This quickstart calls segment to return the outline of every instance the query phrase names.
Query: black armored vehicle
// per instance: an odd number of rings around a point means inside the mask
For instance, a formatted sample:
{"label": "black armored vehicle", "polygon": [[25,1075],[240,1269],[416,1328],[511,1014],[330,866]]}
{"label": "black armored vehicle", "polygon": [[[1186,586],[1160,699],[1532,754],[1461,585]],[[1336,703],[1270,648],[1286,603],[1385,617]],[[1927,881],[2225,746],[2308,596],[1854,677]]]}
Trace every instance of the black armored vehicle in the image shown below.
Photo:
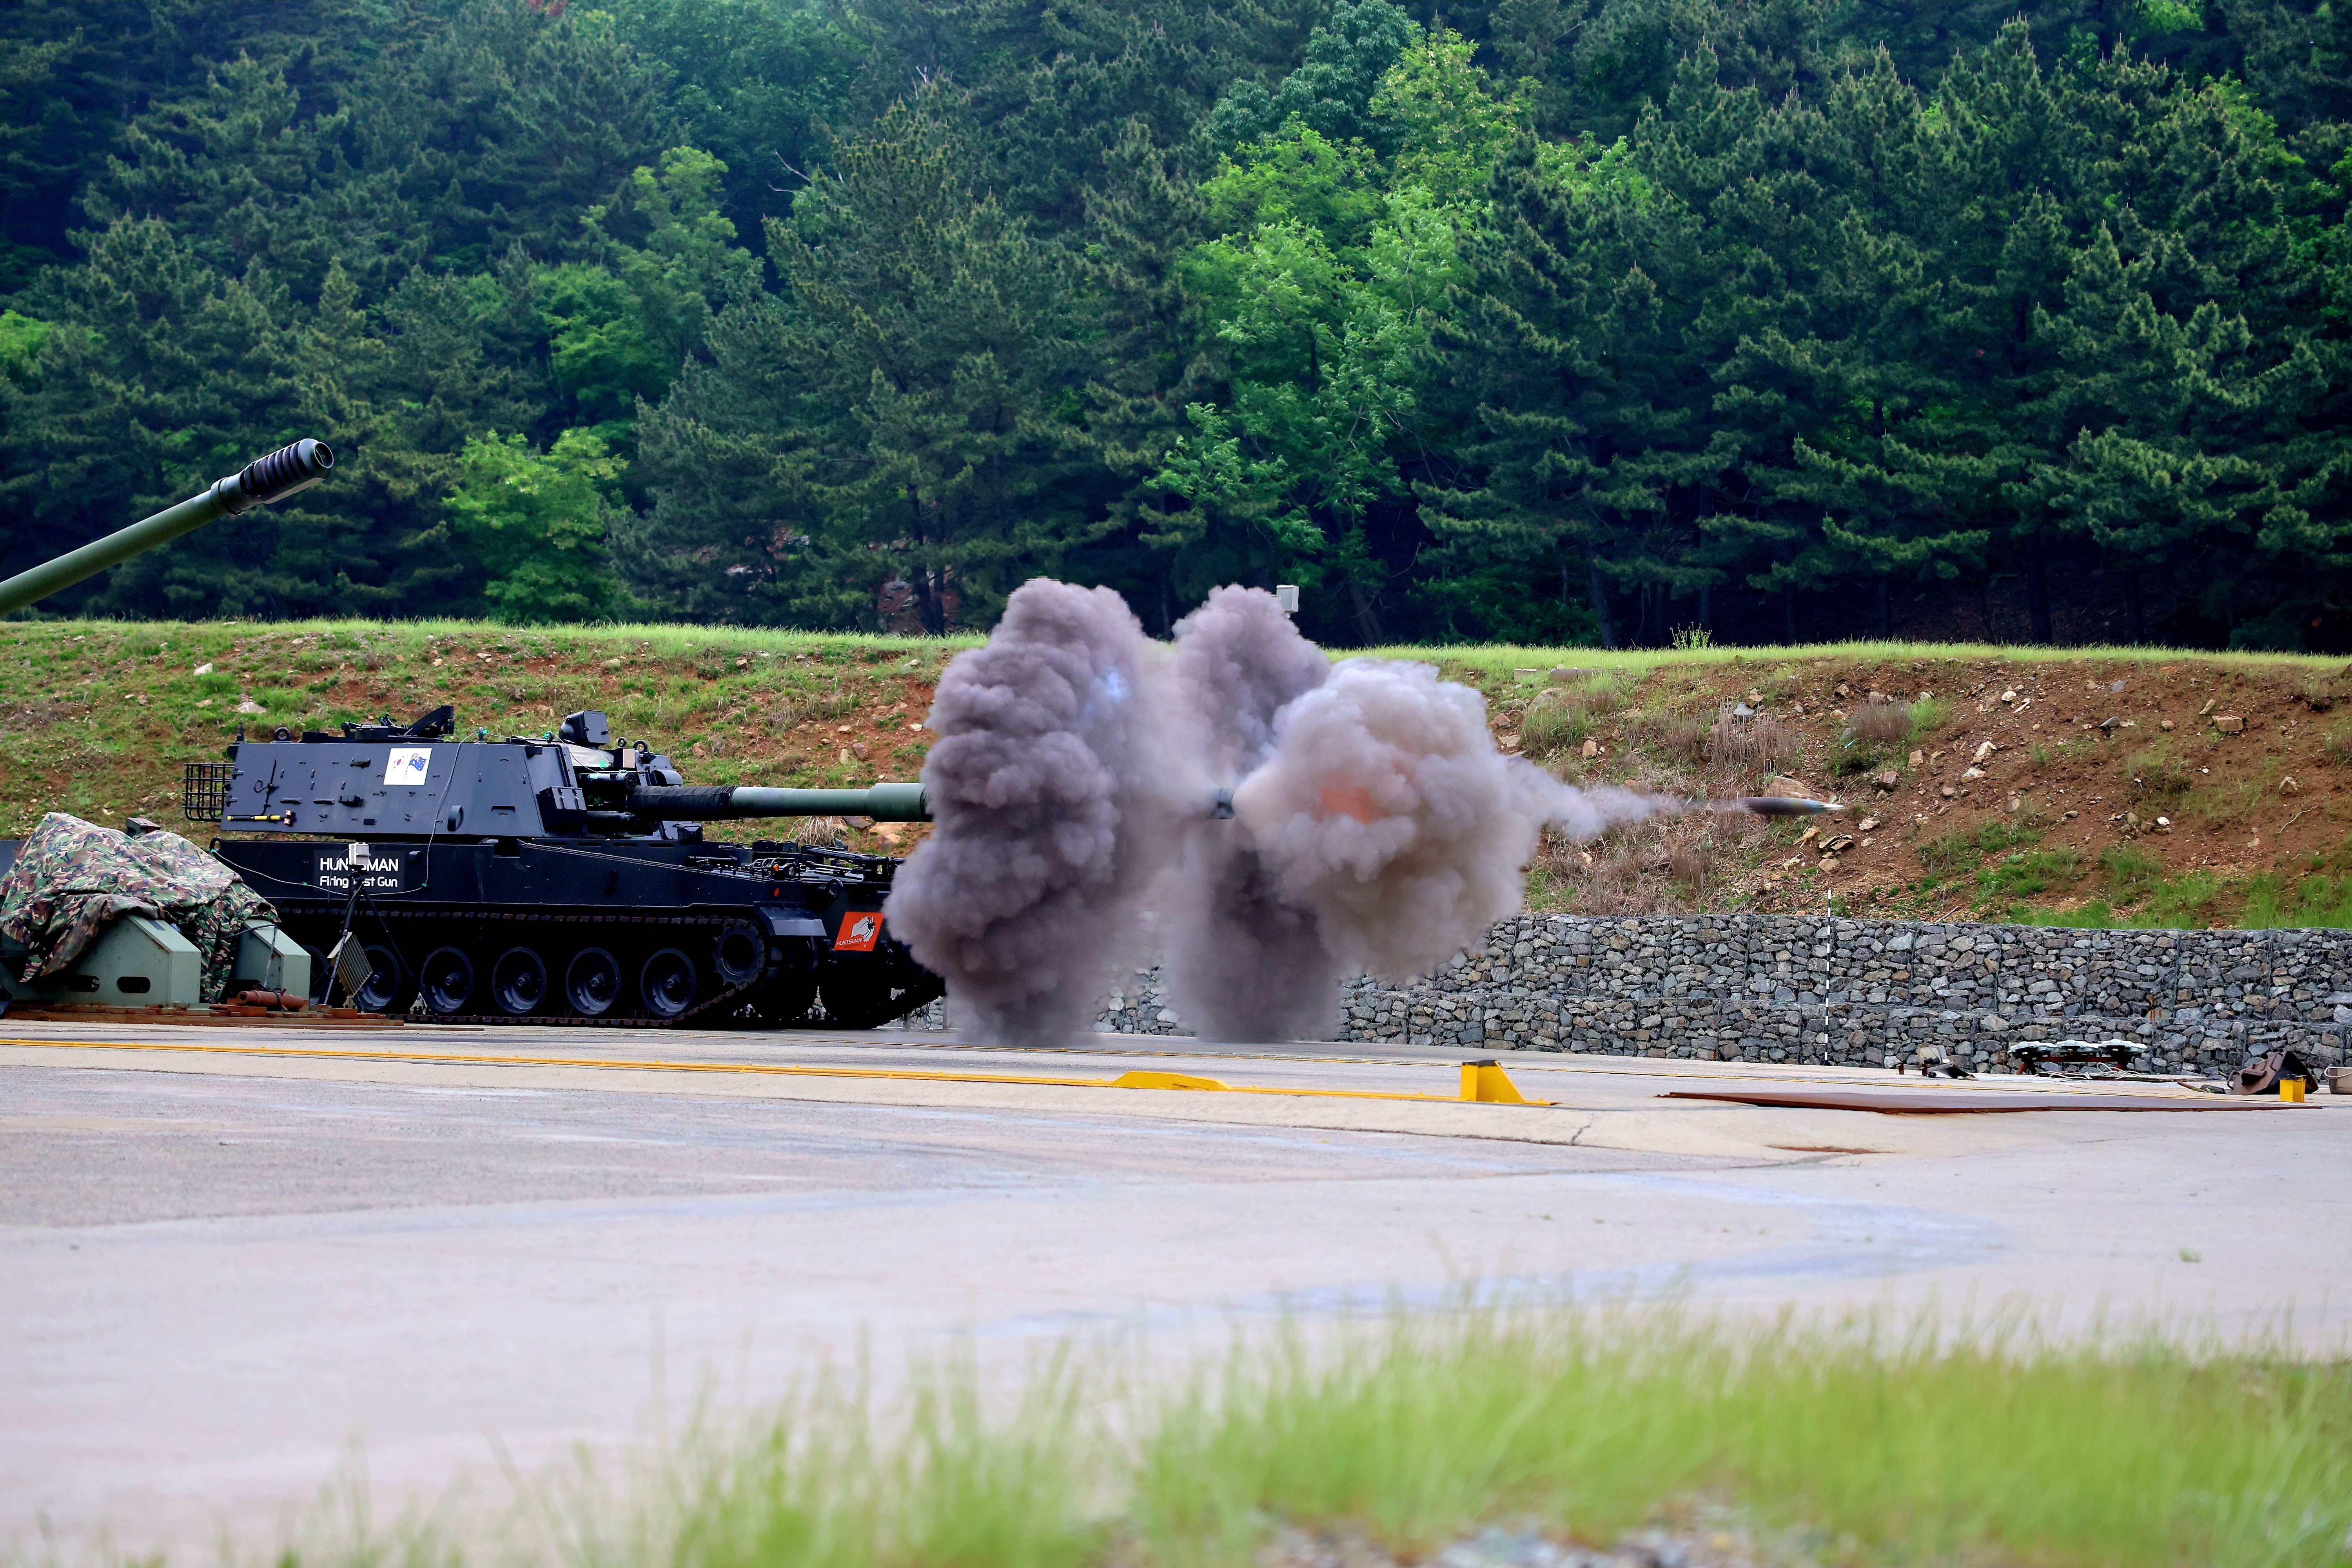
{"label": "black armored vehicle", "polygon": [[[325,956],[350,938],[367,960],[352,1000],[364,1009],[471,1021],[663,1026],[695,1021],[869,1027],[922,1006],[944,989],[883,927],[896,859],[793,843],[705,844],[700,823],[720,819],[863,815],[881,821],[927,820],[921,785],[888,783],[860,790],[688,787],[667,757],[611,737],[605,714],[582,711],[542,738],[458,740],[452,710],[443,707],[412,723],[343,724],[341,731],[238,741],[226,762],[190,764],[182,802],[187,816],[221,825],[212,851],[281,912],[281,929],[311,951],[315,987],[331,984]],[[321,484],[334,467],[330,448],[303,438],[138,522],[0,582],[3,616],[185,534]]]}
{"label": "black armored vehicle", "polygon": [[939,997],[943,988],[883,927],[896,859],[791,842],[705,843],[702,824],[710,820],[855,815],[898,822],[927,819],[921,785],[898,783],[834,791],[687,785],[670,760],[638,742],[614,740],[603,712],[575,712],[543,738],[460,739],[446,706],[405,726],[387,721],[237,742],[226,763],[188,765],[182,809],[192,819],[220,824],[212,851],[278,910],[283,930],[321,959],[349,934],[371,972],[352,998],[363,1009],[468,1022],[665,1026],[685,1023],[872,1027]]}

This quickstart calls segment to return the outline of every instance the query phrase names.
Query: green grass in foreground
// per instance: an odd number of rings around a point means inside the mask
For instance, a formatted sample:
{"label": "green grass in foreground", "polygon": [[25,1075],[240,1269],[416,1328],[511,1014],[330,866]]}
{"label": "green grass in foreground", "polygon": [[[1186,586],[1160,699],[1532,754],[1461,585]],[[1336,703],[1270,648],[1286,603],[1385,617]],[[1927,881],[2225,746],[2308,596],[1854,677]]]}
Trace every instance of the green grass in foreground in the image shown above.
{"label": "green grass in foreground", "polygon": [[[625,1487],[603,1475],[530,1499],[527,1510],[558,1539],[521,1554],[577,1568],[1083,1568],[1093,1563],[1199,1568],[1246,1563],[1275,1523],[1352,1528],[1408,1559],[1489,1521],[1534,1521],[1558,1536],[1599,1543],[1696,1500],[1738,1507],[1761,1528],[1797,1530],[1821,1562],[2242,1566],[2343,1563],[2352,1546],[2352,1364],[2154,1337],[2054,1344],[2021,1326],[1952,1333],[1955,1325],[1867,1320],[1742,1331],[1666,1310],[1402,1318],[1310,1351],[1295,1336],[1244,1351],[1179,1393],[1095,1400],[1093,1369],[1066,1357],[1035,1379],[1009,1417],[987,1419],[967,1375],[932,1378],[888,1440],[862,1403],[834,1394],[803,1401],[749,1436],[694,1440]],[[451,1568],[485,1554],[467,1538],[424,1531],[282,1558],[377,1563],[392,1557]]]}

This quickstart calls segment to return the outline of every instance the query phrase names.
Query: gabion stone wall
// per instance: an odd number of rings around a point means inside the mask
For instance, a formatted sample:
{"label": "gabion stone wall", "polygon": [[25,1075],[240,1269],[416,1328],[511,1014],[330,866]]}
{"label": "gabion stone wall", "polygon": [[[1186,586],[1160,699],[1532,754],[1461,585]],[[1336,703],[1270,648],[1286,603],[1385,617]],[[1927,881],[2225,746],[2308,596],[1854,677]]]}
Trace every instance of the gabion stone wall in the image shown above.
{"label": "gabion stone wall", "polygon": [[[2317,1064],[2342,1064],[2352,1026],[2352,931],[2087,931],[2000,925],[1925,924],[1764,915],[1617,919],[1528,915],[1503,921],[1435,978],[1391,990],[1361,979],[1344,989],[1341,1040],[1752,1060],[1883,1064],[1890,1055],[1916,1057],[1931,1045],[1979,1067],[2001,1067],[2013,1042],[2065,1038],[2142,1040],[2166,1070],[2228,1070],[2256,1052],[2288,1043]],[[1149,971],[1108,998],[1097,1026],[1108,1032],[1188,1034]]]}

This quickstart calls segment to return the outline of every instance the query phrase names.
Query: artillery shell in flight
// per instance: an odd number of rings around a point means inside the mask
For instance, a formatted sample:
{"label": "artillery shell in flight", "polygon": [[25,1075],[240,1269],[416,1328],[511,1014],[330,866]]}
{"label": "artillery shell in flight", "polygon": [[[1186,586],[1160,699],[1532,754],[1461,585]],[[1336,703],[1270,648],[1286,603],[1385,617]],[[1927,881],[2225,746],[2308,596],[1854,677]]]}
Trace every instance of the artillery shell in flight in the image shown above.
{"label": "artillery shell in flight", "polygon": [[1742,797],[1717,804],[1717,809],[1739,812],[1760,816],[1799,816],[1842,811],[1847,809],[1841,804],[1797,797],[1764,796],[1760,797]]}

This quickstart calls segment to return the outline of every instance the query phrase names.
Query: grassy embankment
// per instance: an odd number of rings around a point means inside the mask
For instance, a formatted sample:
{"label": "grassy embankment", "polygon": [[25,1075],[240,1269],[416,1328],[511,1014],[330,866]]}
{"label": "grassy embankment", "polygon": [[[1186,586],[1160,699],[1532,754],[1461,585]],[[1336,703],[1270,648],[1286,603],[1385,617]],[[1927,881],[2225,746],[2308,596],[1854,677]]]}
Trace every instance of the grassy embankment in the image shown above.
{"label": "grassy embankment", "polygon": [[1780,773],[1853,805],[1846,817],[1769,827],[1741,817],[1670,816],[1589,847],[1549,846],[1536,868],[1536,898],[1598,913],[1739,908],[2104,925],[2352,925],[2352,801],[2343,785],[2352,757],[2352,675],[2339,660],[2131,650],[2000,649],[1854,644],[1846,647],[1576,655],[1570,668],[1541,668],[1539,650],[1447,651],[1447,668],[1486,689],[1501,738],[1569,777],[1681,797],[1749,793]]}
{"label": "grassy embankment", "polygon": [[1769,666],[1785,662],[1835,660],[1854,664],[1908,662],[1969,663],[1991,659],[2020,665],[2102,663],[2163,665],[2187,661],[2217,668],[2252,670],[2295,668],[2326,672],[2342,668],[2347,661],[2340,656],[2253,652],[2222,652],[2134,646],[2044,646],[1862,640],[1832,644],[1759,647],[1659,647],[1608,650],[1590,647],[1558,648],[1500,644],[1435,647],[1400,646],[1366,650],[1356,656],[1444,661],[1496,678],[1561,665],[1601,672],[1644,673],[1663,668],[1698,668]]}
{"label": "grassy embankment", "polygon": [[[1605,913],[1750,909],[2111,924],[2352,924],[2352,797],[2336,787],[2352,752],[2352,720],[2328,715],[2352,690],[2340,660],[2145,649],[2019,649],[1867,643],[1817,648],[1659,650],[1386,648],[1380,655],[1429,659],[1486,694],[1497,739],[1568,777],[1685,796],[1752,793],[1780,773],[1854,802],[1854,814],[1811,826],[1706,816],[1664,818],[1587,846],[1548,843],[1529,879],[1532,907]],[[0,832],[21,832],[48,807],[109,822],[137,812],[173,822],[182,763],[215,756],[239,723],[261,731],[454,704],[465,730],[538,734],[574,707],[603,707],[622,733],[670,752],[695,783],[845,784],[918,773],[929,736],[919,726],[945,659],[973,643],[658,626],[520,630],[472,623],[149,624],[1,623]],[[851,828],[849,842],[870,850],[907,847],[913,834]],[[796,829],[743,824],[719,833],[770,837]],[[1841,831],[1855,842],[1822,855]]]}
{"label": "grassy embankment", "polygon": [[2055,1346],[2024,1331],[1972,1335],[1861,1322],[1738,1331],[1664,1310],[1401,1320],[1309,1354],[1294,1341],[1244,1352],[1168,1395],[1146,1379],[1122,1407],[1105,1410],[1083,1392],[1119,1371],[1066,1360],[1034,1381],[1008,1418],[987,1418],[968,1378],[935,1377],[891,1423],[836,1391],[800,1401],[747,1433],[705,1434],[617,1480],[609,1471],[532,1492],[521,1512],[560,1541],[484,1554],[472,1528],[314,1547],[284,1559],[428,1562],[453,1568],[483,1554],[591,1568],[1215,1568],[1253,1563],[1282,1530],[1357,1543],[1345,1561],[1409,1563],[1491,1523],[1600,1546],[1654,1524],[1696,1546],[1696,1562],[2088,1565],[2228,1568],[2342,1563],[2352,1545],[2352,1368],[2251,1351],[2207,1354],[2166,1339]]}
{"label": "grassy embankment", "polygon": [[695,783],[824,785],[915,776],[926,748],[917,729],[944,659],[978,639],[945,642],[667,626],[520,629],[469,623],[51,623],[0,624],[0,663],[11,672],[0,694],[0,740],[10,763],[0,774],[0,832],[21,833],[47,808],[110,823],[141,813],[175,826],[183,763],[215,758],[235,733],[320,728],[386,713],[405,720],[444,703],[455,705],[461,732],[541,734],[575,708],[604,709],[618,733],[673,754]]}

